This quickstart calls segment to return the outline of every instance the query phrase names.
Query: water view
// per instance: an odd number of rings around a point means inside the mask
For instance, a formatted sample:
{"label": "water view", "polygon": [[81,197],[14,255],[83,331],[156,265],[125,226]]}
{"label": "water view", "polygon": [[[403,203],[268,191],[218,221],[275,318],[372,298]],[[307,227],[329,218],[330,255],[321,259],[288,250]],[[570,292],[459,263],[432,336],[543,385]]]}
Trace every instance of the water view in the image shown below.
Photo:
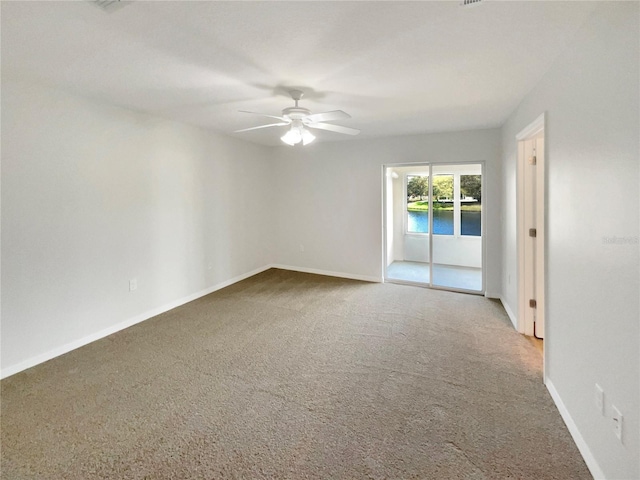
{"label": "water view", "polygon": [[[454,231],[453,218],[454,212],[449,210],[434,210],[433,226],[434,230],[433,233],[443,235],[453,235]],[[481,236],[481,212],[475,211],[461,211],[461,235]],[[429,217],[428,211],[408,211],[408,231],[415,233],[428,233]]]}

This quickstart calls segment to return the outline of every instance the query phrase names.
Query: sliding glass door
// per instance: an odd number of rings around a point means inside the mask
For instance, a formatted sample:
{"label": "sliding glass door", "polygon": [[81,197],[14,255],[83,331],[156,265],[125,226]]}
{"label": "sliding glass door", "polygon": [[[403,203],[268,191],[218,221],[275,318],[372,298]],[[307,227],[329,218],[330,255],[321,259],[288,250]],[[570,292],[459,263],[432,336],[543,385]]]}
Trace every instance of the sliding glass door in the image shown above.
{"label": "sliding glass door", "polygon": [[464,291],[483,292],[482,164],[433,164],[387,167],[385,189],[386,258],[385,280],[417,284]]}
{"label": "sliding glass door", "polygon": [[433,231],[431,243],[431,285],[463,290],[483,291],[482,268],[482,168],[480,164],[460,164],[458,165],[432,165],[433,180],[432,185]]}

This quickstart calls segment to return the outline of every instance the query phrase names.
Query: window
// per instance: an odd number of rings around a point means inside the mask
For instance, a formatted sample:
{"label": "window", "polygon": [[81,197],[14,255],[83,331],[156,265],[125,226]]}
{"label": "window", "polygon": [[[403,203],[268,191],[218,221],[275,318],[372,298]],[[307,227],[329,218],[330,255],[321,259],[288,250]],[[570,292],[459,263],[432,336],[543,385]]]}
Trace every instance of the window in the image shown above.
{"label": "window", "polygon": [[429,179],[428,175],[407,175],[406,179],[407,207],[407,233],[428,233],[429,222],[428,211],[428,207]]}
{"label": "window", "polygon": [[434,175],[432,192],[433,194],[433,231],[434,235],[454,235],[454,176],[449,174],[444,175]]}
{"label": "window", "polygon": [[482,188],[481,175],[460,175],[460,187],[461,205],[460,209],[461,221],[461,235],[474,236],[481,236],[481,214]]}
{"label": "window", "polygon": [[[481,236],[482,230],[481,212],[482,190],[481,175],[463,175],[446,173],[433,175],[432,186],[433,199],[432,203],[433,213],[433,235],[439,235]],[[406,204],[407,220],[406,234],[429,234],[429,175],[412,174],[406,176]],[[459,205],[456,199],[458,188],[460,200]]]}

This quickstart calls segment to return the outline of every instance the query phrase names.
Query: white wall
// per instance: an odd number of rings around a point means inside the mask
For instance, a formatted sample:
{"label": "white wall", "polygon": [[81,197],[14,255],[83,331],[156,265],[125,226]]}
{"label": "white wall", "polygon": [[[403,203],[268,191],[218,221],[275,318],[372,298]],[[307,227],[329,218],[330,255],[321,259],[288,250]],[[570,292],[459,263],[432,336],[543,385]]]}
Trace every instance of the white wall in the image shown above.
{"label": "white wall", "polygon": [[434,235],[433,240],[433,256],[434,264],[459,266],[461,267],[482,268],[482,237],[476,236],[468,236]]}
{"label": "white wall", "polygon": [[[535,89],[525,99],[503,127],[504,232],[503,280],[505,301],[517,312],[515,220],[516,134],[543,112],[547,112],[547,249],[546,372],[548,384],[593,473],[611,479],[640,479],[639,451],[640,371],[639,246],[639,84],[639,2],[610,2],[598,7]],[[613,433],[612,403],[624,414],[624,444],[618,441]],[[594,405],[594,385],[597,381],[605,391],[606,416],[599,415]],[[621,240],[608,243],[614,236]]]}
{"label": "white wall", "polygon": [[[430,238],[428,234],[405,234],[403,236],[404,252],[404,256],[401,260],[416,262],[429,263],[430,245]],[[404,225],[403,230],[404,232]]]}
{"label": "white wall", "polygon": [[[143,319],[144,315],[271,263],[273,231],[271,150],[191,127],[96,103],[43,87],[2,78],[2,371],[4,376],[92,338],[98,334]],[[138,291],[129,293],[129,278],[138,280]]]}
{"label": "white wall", "polygon": [[393,230],[394,242],[393,256],[391,260],[405,260],[404,231],[404,200],[405,196],[404,189],[404,179],[402,175],[396,173],[397,177],[393,179],[393,192],[392,201],[390,206],[394,212],[393,217],[393,222],[387,226]]}
{"label": "white wall", "polygon": [[311,270],[333,272],[375,280],[382,280],[383,254],[382,199],[383,165],[406,163],[475,162],[486,161],[483,202],[487,231],[487,294],[499,296],[501,279],[500,214],[501,202],[500,129],[490,129],[463,132],[418,135],[345,142],[312,144],[302,148],[275,147],[275,161],[277,182],[276,205],[277,216],[276,251],[276,263],[301,267]]}

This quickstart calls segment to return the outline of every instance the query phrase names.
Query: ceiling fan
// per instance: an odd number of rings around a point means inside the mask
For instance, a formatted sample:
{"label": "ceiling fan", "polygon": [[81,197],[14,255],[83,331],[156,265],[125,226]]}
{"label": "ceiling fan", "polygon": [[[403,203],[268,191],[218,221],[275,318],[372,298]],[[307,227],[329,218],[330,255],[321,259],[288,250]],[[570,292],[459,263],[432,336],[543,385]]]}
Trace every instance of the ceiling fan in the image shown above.
{"label": "ceiling fan", "polygon": [[298,103],[303,96],[303,92],[299,90],[290,90],[289,93],[294,101],[296,106],[285,108],[280,116],[269,115],[255,112],[239,111],[242,113],[249,113],[279,120],[279,122],[238,130],[235,133],[243,132],[265,128],[290,125],[290,129],[280,139],[285,143],[292,146],[301,142],[304,146],[310,143],[316,138],[308,129],[320,129],[350,135],[356,135],[360,133],[360,130],[324,122],[329,121],[351,118],[350,115],[340,110],[321,113],[313,114],[308,109],[298,106]]}

